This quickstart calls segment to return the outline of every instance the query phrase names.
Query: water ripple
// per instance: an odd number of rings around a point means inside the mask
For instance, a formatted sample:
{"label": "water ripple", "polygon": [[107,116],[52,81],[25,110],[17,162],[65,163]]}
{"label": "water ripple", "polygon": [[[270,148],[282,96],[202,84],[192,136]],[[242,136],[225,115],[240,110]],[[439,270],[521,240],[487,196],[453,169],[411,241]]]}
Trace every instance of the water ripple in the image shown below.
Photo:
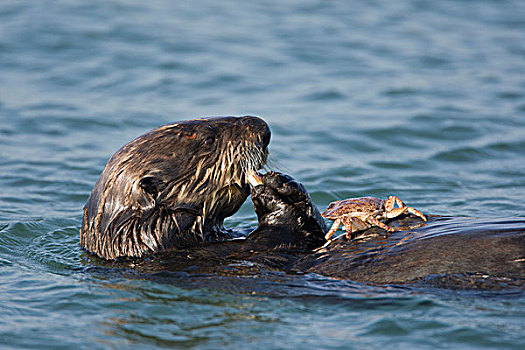
{"label": "water ripple", "polygon": [[[271,168],[283,170],[303,182],[320,209],[337,199],[367,195],[384,196],[394,194],[428,213],[455,216],[502,217],[499,223],[511,226],[525,213],[525,150],[524,57],[524,3],[512,1],[459,1],[423,2],[414,0],[362,2],[284,1],[277,5],[267,2],[179,2],[99,1],[89,2],[19,0],[0,3],[0,299],[2,343],[11,348],[118,348],[200,347],[205,348],[280,348],[286,338],[286,347],[317,348],[375,348],[379,347],[428,348],[523,348],[523,296],[483,295],[391,286],[373,287],[315,276],[272,275],[220,280],[224,289],[218,290],[213,276],[172,276],[138,280],[132,271],[91,270],[83,265],[89,260],[77,244],[83,205],[108,158],[123,144],[152,128],[173,121],[208,115],[262,115],[272,127]],[[257,224],[250,201],[226,224],[245,231]],[[437,226],[433,234],[449,233],[446,225]],[[265,293],[249,294],[254,285]],[[179,278],[179,287],[165,282]]]}

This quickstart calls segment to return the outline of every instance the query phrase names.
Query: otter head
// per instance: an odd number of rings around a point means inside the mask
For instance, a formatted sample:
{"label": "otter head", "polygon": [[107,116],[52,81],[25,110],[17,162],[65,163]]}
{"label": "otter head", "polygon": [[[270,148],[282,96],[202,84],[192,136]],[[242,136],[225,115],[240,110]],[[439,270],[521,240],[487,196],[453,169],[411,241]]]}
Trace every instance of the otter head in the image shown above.
{"label": "otter head", "polygon": [[148,253],[162,251],[175,247],[182,247],[202,242],[227,238],[222,221],[236,212],[250,193],[245,177],[246,171],[259,169],[265,164],[268,152],[267,148],[271,133],[268,125],[261,118],[246,116],[189,120],[163,126],[141,136],[124,146],[111,157],[96,184],[84,208],[83,222],[80,232],[80,242],[85,249],[109,260],[122,256],[140,257]]}

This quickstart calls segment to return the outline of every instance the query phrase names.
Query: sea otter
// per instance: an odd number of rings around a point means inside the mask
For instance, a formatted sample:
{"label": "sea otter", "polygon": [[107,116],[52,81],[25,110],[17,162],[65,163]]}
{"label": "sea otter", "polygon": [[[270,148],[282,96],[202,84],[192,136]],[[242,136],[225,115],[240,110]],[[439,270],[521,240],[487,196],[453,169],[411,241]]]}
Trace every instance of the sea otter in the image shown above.
{"label": "sea otter", "polygon": [[230,232],[223,227],[224,219],[234,214],[249,195],[249,188],[245,178],[246,171],[260,169],[266,161],[271,132],[269,126],[260,118],[247,116],[242,118],[231,117],[183,121],[162,126],[139,137],[124,146],[111,157],[99,178],[84,208],[83,222],[80,232],[80,243],[85,249],[106,259],[114,259],[120,257],[139,257],[177,247],[184,247],[203,242],[219,241],[231,238]]}
{"label": "sea otter", "polygon": [[[321,250],[313,250],[323,245],[327,226],[303,185],[287,175],[271,171],[263,176],[261,185],[250,188],[245,177],[248,171],[261,169],[266,161],[271,132],[269,126],[259,117],[240,117],[208,118],[179,122],[160,127],[135,139],[115,153],[108,162],[86,203],[80,235],[81,245],[88,251],[106,259],[139,257],[155,255],[155,259],[134,260],[133,266],[144,271],[181,270],[222,273],[233,263],[245,261],[253,263],[259,268],[268,268],[297,273],[311,272],[333,277],[372,283],[402,283],[418,281],[429,276],[462,276],[461,283],[471,283],[471,276],[496,276],[524,282],[525,220],[512,220],[502,225],[485,220],[470,221],[471,227],[464,227],[465,219],[432,217],[426,226],[405,234],[400,232],[386,238],[380,235],[373,239],[341,240]],[[259,223],[258,227],[243,240],[231,240],[235,233],[223,227],[223,220],[237,211],[251,193]],[[391,225],[410,224],[415,218],[404,216]],[[375,228],[366,231],[373,234]]]}

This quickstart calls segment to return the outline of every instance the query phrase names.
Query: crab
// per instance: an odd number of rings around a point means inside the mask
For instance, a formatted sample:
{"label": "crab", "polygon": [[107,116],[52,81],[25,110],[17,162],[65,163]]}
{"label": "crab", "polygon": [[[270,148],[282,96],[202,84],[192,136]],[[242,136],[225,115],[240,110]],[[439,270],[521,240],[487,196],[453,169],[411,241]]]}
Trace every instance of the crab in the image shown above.
{"label": "crab", "polygon": [[263,184],[262,177],[257,171],[251,169],[246,172],[246,175],[247,181],[252,185],[250,186],[255,187]]}
{"label": "crab", "polygon": [[384,219],[394,218],[406,212],[420,217],[423,221],[427,221],[426,217],[419,211],[414,208],[406,206],[397,196],[390,196],[386,199],[372,197],[364,197],[341,200],[330,203],[327,209],[320,215],[334,221],[332,226],[325,236],[325,239],[330,243],[332,237],[342,223],[348,239],[354,231],[355,232],[367,229],[373,226],[377,226],[389,232],[394,232],[395,230],[379,220]]}

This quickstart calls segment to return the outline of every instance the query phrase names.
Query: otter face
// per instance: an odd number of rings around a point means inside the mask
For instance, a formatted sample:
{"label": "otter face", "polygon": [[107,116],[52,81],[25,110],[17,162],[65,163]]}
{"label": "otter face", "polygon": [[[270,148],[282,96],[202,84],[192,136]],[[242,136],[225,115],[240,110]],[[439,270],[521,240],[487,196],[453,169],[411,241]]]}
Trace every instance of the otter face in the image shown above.
{"label": "otter face", "polygon": [[104,258],[112,259],[121,256],[142,256],[147,253],[162,251],[174,247],[182,247],[205,241],[212,241],[226,238],[223,226],[223,220],[237,211],[250,193],[245,176],[247,170],[259,170],[266,162],[271,132],[268,125],[261,118],[245,116],[189,120],[163,126],[141,136],[124,146],[111,157],[95,186],[84,208],[84,216],[80,236],[81,245],[86,249]]}

